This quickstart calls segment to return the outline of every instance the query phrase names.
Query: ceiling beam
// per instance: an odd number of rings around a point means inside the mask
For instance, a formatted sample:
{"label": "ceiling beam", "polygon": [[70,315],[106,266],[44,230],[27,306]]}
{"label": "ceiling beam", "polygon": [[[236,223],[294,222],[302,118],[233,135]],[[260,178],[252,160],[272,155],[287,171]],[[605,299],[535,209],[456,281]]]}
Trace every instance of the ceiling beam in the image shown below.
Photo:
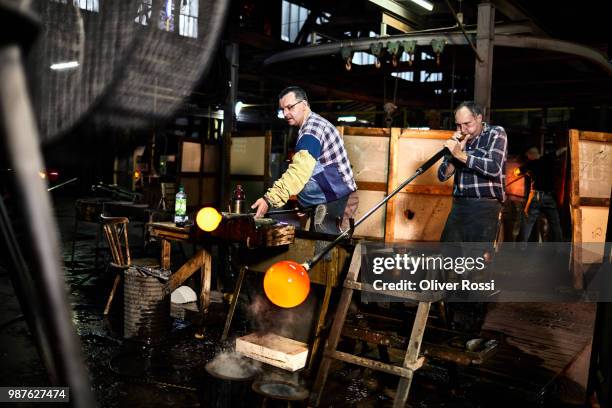
{"label": "ceiling beam", "polygon": [[514,22],[529,21],[534,34],[541,37],[549,37],[548,33],[541,26],[534,18],[517,5],[514,1],[510,0],[491,0],[497,10]]}
{"label": "ceiling beam", "polygon": [[419,25],[422,23],[422,18],[399,3],[393,0],[370,0],[368,1],[380,7],[385,10],[390,12],[403,19],[409,23]]}

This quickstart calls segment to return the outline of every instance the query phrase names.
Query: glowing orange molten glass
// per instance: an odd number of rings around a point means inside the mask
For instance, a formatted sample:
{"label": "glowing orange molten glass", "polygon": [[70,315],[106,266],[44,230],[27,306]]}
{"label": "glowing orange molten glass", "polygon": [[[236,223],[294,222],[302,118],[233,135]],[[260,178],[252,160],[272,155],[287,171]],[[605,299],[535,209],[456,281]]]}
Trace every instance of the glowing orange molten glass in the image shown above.
{"label": "glowing orange molten glass", "polygon": [[222,219],[222,215],[215,209],[211,207],[203,207],[197,214],[196,219],[196,223],[198,227],[207,232],[211,232],[215,230],[219,225]]}
{"label": "glowing orange molten glass", "polygon": [[280,261],[271,266],[267,271],[264,278],[264,291],[269,300],[276,305],[285,308],[291,308],[297,306],[303,302],[308,295],[310,288],[310,282],[308,274],[305,268],[296,262],[292,261]]}

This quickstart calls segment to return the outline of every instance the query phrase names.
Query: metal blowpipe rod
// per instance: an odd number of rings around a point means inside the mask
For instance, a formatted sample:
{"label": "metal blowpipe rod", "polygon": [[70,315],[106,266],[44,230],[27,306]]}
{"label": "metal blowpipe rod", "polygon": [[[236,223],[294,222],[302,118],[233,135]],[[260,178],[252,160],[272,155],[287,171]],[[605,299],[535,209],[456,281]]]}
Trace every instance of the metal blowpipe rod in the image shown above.
{"label": "metal blowpipe rod", "polygon": [[311,260],[304,263],[303,266],[308,270],[319,261],[334,247],[351,233],[358,226],[377,210],[394,196],[413,180],[426,171],[445,155],[451,152],[445,147],[444,147],[416,170],[415,174],[408,178],[383,199],[362,216],[359,220],[355,222],[353,228],[348,229],[338,236],[335,240],[331,242],[319,253],[314,256]]}

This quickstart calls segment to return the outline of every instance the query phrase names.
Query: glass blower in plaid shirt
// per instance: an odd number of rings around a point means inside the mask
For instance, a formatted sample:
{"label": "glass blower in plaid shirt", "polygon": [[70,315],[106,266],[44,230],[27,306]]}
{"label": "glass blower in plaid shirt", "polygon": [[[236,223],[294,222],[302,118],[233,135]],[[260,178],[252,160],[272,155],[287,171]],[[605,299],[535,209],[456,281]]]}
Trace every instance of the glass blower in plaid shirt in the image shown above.
{"label": "glass blower in plaid shirt", "polygon": [[292,195],[296,195],[301,207],[316,207],[314,221],[315,231],[336,234],[340,231],[335,220],[343,218],[349,195],[356,190],[356,185],[343,141],[335,127],[328,121],[319,115],[311,111],[305,91],[301,88],[293,86],[285,89],[279,94],[279,106],[288,124],[299,128],[298,137],[292,162],[288,168],[266,193],[253,204],[251,208],[256,210],[256,217],[261,217],[272,207],[277,208],[283,206]]}
{"label": "glass blower in plaid shirt", "polygon": [[507,136],[503,127],[490,125],[484,122],[482,107],[471,101],[460,103],[455,112],[456,132],[445,144],[451,154],[445,158],[439,168],[438,177],[440,181],[444,181],[454,175],[453,204],[441,237],[441,242],[494,242],[497,234],[499,213],[505,197],[505,166],[507,154]]}

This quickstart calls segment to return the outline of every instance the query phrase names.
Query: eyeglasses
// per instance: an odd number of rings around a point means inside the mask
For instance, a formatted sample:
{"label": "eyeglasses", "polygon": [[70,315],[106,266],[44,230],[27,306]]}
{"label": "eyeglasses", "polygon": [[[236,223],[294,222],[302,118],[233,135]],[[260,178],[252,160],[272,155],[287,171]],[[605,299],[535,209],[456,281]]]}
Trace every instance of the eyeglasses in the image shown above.
{"label": "eyeglasses", "polygon": [[297,105],[302,102],[304,102],[304,100],[300,100],[291,105],[289,105],[283,108],[279,109],[279,111],[284,112],[286,110],[291,111]]}

